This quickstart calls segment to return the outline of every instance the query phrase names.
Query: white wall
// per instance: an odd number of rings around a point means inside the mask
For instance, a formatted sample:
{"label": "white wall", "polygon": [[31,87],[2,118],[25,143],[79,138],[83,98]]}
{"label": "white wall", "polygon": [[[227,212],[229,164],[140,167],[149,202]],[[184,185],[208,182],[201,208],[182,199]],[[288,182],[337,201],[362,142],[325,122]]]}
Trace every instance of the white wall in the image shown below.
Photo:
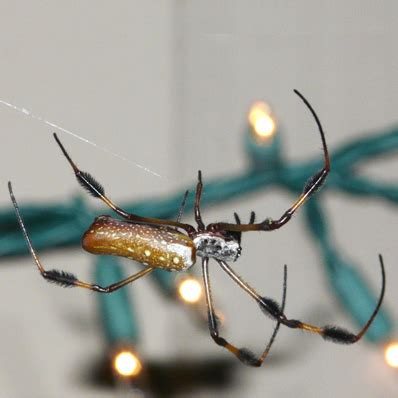
{"label": "white wall", "polygon": [[[54,2],[36,1],[16,3],[4,0],[0,2],[0,99],[31,110],[49,120],[162,175],[158,177],[87,144],[59,133],[80,166],[94,174],[117,202],[165,194],[194,181],[199,167],[206,178],[238,172],[246,166],[241,143],[247,109],[254,99],[269,99],[283,125],[285,155],[293,161],[320,155],[319,137],[307,111],[292,93],[293,87],[302,91],[316,108],[325,128],[331,151],[347,140],[397,123],[398,82],[398,56],[396,50],[398,5],[393,1],[201,1],[184,1]],[[0,312],[3,325],[0,330],[0,391],[7,397],[35,396],[40,397],[69,396],[78,397],[113,396],[113,392],[97,390],[80,382],[88,363],[102,351],[102,340],[96,324],[95,296],[85,291],[65,290],[43,283],[29,258],[2,261]],[[362,342],[352,347],[329,345],[316,337],[283,328],[274,347],[274,361],[259,370],[239,368],[238,384],[218,396],[279,397],[396,396],[396,375],[384,365],[381,348]],[[330,294],[317,252],[305,231],[301,214],[275,234],[254,234],[244,237],[244,255],[234,268],[265,295],[280,297],[283,263],[289,264],[288,315],[316,322],[351,326],[350,321]],[[51,138],[53,128],[0,105],[0,205],[9,205],[6,183],[11,178],[19,202],[69,199],[80,190]],[[397,277],[396,208],[377,200],[361,200],[330,191],[325,199],[334,234],[342,250],[354,261],[379,290],[378,252],[384,253],[388,274],[387,306],[396,317],[397,292],[392,288]],[[143,281],[130,288],[138,302],[142,321],[142,352],[152,359],[174,358],[183,352],[189,357],[229,355],[214,345],[208,335],[197,330],[184,313],[165,304],[149,283]],[[228,316],[227,335],[239,343],[260,351],[272,327],[253,304],[213,267],[215,297]],[[234,210],[247,217],[254,208],[259,217],[278,216],[294,199],[281,191],[261,193],[204,211],[205,221],[230,219]],[[50,267],[66,268],[89,280],[92,258],[79,249],[43,254],[43,261]],[[392,158],[365,168],[367,175],[397,183],[397,160]],[[216,393],[202,391],[194,396],[211,396]]]}

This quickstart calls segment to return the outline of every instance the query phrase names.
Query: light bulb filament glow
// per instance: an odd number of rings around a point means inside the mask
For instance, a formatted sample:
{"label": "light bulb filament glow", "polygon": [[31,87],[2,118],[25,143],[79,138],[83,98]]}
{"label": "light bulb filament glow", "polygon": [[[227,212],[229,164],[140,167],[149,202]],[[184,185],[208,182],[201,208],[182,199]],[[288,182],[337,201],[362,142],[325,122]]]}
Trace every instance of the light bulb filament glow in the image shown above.
{"label": "light bulb filament glow", "polygon": [[252,132],[256,139],[260,141],[267,141],[275,134],[276,130],[276,122],[274,118],[271,113],[270,107],[264,102],[257,102],[252,105],[248,117]]}
{"label": "light bulb filament glow", "polygon": [[385,360],[387,364],[391,367],[398,368],[398,344],[397,342],[393,342],[389,344],[388,345],[385,350]]}
{"label": "light bulb filament glow", "polygon": [[113,366],[116,371],[120,376],[129,377],[137,376],[141,372],[142,368],[141,363],[136,355],[129,351],[122,351],[117,354],[114,359]]}
{"label": "light bulb filament glow", "polygon": [[202,287],[201,285],[196,279],[192,278],[187,278],[183,280],[182,280],[178,287],[178,292],[181,298],[186,302],[190,303],[194,303],[198,302],[202,295]]}

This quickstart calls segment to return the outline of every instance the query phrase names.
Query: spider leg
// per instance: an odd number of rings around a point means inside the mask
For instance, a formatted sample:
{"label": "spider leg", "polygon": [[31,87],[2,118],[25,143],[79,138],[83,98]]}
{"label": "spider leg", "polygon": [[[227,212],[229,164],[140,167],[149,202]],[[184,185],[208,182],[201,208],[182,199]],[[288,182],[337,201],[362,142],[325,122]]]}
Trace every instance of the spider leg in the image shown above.
{"label": "spider leg", "polygon": [[184,212],[187,198],[189,193],[189,190],[186,190],[184,194],[183,199],[180,206],[178,214],[176,221],[179,222],[180,222]]}
{"label": "spider leg", "polygon": [[26,228],[13,192],[11,182],[9,182],[8,187],[11,199],[15,210],[16,216],[21,228],[31,254],[41,275],[48,281],[66,287],[71,287],[75,286],[84,288],[103,293],[110,293],[148,274],[153,271],[153,268],[148,267],[133,275],[119,282],[104,287],[79,280],[75,275],[61,270],[45,270],[35,250],[34,249]]}
{"label": "spider leg", "polygon": [[244,290],[257,302],[264,313],[277,320],[284,325],[291,328],[306,330],[307,331],[318,334],[326,340],[332,341],[336,343],[348,344],[352,344],[360,340],[369,328],[377,314],[381,306],[384,297],[385,289],[385,270],[383,260],[381,255],[379,255],[382,277],[382,287],[378,302],[372,314],[369,319],[359,332],[355,334],[343,328],[329,325],[321,327],[316,326],[293,319],[288,319],[284,313],[273,300],[265,297],[261,297],[258,293],[237,275],[224,261],[218,260],[218,262],[224,271]]}
{"label": "spider leg", "polygon": [[[73,278],[71,285],[71,287],[75,286],[85,288],[94,291],[102,293],[111,293],[129,284],[154,271],[155,268],[147,267],[142,270],[118,282],[109,285],[104,287],[95,284],[91,284],[77,279],[74,275],[68,274]],[[58,279],[60,271],[56,270],[53,270],[44,272],[46,273],[41,275],[46,278],[49,282],[53,282],[59,284],[65,285],[69,281],[64,279],[60,281]],[[68,287],[69,285],[65,286]]]}
{"label": "spider leg", "polygon": [[74,163],[66,150],[56,134],[54,132],[54,137],[62,152],[71,166],[80,185],[85,189],[93,196],[101,200],[109,207],[120,216],[132,222],[153,224],[154,225],[165,225],[172,226],[183,229],[189,234],[192,234],[196,230],[190,225],[181,223],[178,221],[166,220],[144,217],[127,212],[119,207],[110,200],[105,194],[104,188],[88,173],[80,170],[75,163]]}
{"label": "spider leg", "polygon": [[198,227],[198,231],[203,231],[205,230],[205,226],[202,219],[200,209],[200,202],[203,188],[202,175],[200,169],[198,172],[198,180],[196,190],[195,201],[194,210],[195,216],[195,220],[197,223]]}
{"label": "spider leg", "polygon": [[304,186],[302,193],[289,209],[285,211],[279,219],[275,220],[268,218],[259,223],[249,222],[249,224],[240,224],[240,225],[225,223],[215,223],[208,226],[208,230],[218,231],[222,230],[231,231],[239,231],[243,232],[250,231],[268,231],[277,229],[281,227],[291,219],[293,215],[315,192],[320,189],[330,171],[330,161],[324,132],[319,119],[313,108],[304,96],[299,91],[294,90],[311,112],[317,124],[321,137],[323,149],[324,164],[322,169],[315,173],[307,182]]}
{"label": "spider leg", "polygon": [[[263,353],[259,358],[260,365],[258,366],[261,366],[265,359],[268,355],[271,347],[274,341],[279,330],[280,324],[281,324],[280,320],[278,320],[276,326],[269,342]],[[286,299],[287,283],[287,267],[285,264],[284,269],[284,277],[283,292],[281,308],[281,312],[283,313],[285,308]]]}
{"label": "spider leg", "polygon": [[[219,335],[219,330],[216,316],[214,310],[213,302],[211,292],[208,268],[208,263],[209,259],[206,257],[202,259],[202,267],[208,313],[209,328],[211,336],[215,342],[217,344],[227,349],[239,359],[239,360],[247,365],[257,367],[261,366],[268,354],[278,332],[281,321],[277,320],[276,326],[264,352],[258,358],[249,350],[245,348],[238,348]],[[285,266],[284,275],[283,295],[282,304],[282,313],[285,305],[287,282],[287,270]]]}

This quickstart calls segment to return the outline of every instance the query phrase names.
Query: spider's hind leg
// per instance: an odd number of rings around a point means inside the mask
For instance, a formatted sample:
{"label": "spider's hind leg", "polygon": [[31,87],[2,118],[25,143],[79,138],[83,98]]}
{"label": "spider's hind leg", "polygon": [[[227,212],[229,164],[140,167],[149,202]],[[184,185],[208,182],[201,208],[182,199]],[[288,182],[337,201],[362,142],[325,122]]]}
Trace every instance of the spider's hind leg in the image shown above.
{"label": "spider's hind leg", "polygon": [[80,170],[73,161],[58,137],[54,132],[54,137],[62,152],[70,164],[80,185],[85,189],[93,196],[101,200],[110,208],[121,217],[132,222],[152,224],[153,225],[162,225],[171,226],[183,229],[191,236],[196,230],[188,224],[184,224],[173,220],[163,220],[154,218],[144,217],[131,213],[129,213],[118,206],[114,203],[105,195],[105,191],[101,184],[96,181],[89,173]]}
{"label": "spider's hind leg", "polygon": [[8,186],[10,195],[15,211],[18,222],[21,228],[31,254],[41,275],[49,282],[57,284],[64,287],[71,287],[75,286],[84,288],[103,293],[110,293],[144,276],[153,271],[153,268],[148,267],[133,275],[119,282],[104,287],[79,280],[74,274],[60,270],[45,270],[33,246],[22,217],[12,189],[12,185],[9,181]]}

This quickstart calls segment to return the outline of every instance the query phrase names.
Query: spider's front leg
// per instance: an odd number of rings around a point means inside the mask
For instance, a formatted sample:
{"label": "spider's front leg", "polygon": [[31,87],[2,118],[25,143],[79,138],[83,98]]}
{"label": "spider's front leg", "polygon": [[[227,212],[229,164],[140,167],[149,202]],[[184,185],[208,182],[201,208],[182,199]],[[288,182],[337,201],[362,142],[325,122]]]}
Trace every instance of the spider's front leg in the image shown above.
{"label": "spider's front leg", "polygon": [[[208,313],[209,328],[211,336],[216,343],[217,344],[227,349],[239,359],[239,360],[247,365],[257,367],[261,366],[268,355],[271,347],[275,339],[279,329],[281,321],[278,319],[272,335],[263,353],[258,357],[248,349],[244,348],[239,348],[232,344],[222,337],[220,335],[216,316],[214,311],[213,300],[212,300],[208,268],[208,258],[202,258],[202,267]],[[285,307],[287,283],[287,269],[285,265],[284,274],[283,295],[281,308],[274,301],[274,307],[278,309],[282,314]]]}
{"label": "spider's front leg", "polygon": [[308,180],[303,189],[302,193],[289,209],[284,212],[280,218],[275,220],[268,218],[259,223],[249,222],[249,224],[238,224],[240,225],[225,223],[216,223],[208,225],[208,230],[217,231],[234,231],[238,232],[259,231],[269,231],[277,229],[283,226],[291,219],[293,215],[316,191],[320,189],[330,171],[330,160],[324,132],[319,119],[313,108],[304,96],[299,91],[295,90],[294,91],[302,100],[309,109],[313,116],[317,124],[321,136],[323,151],[324,164],[322,169],[317,172]]}

